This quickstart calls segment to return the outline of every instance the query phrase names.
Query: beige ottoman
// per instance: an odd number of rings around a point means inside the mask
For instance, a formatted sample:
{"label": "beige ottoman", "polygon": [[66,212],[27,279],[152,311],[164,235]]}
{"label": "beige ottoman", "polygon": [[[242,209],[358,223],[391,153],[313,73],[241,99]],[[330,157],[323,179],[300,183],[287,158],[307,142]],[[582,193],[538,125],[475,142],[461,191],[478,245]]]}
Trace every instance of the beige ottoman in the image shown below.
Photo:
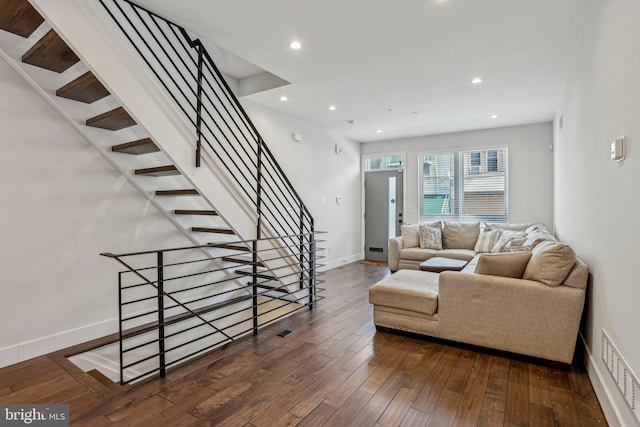
{"label": "beige ottoman", "polygon": [[374,305],[374,322],[377,326],[437,336],[438,283],[439,275],[435,273],[412,270],[401,270],[389,276],[372,286],[369,291],[369,302]]}

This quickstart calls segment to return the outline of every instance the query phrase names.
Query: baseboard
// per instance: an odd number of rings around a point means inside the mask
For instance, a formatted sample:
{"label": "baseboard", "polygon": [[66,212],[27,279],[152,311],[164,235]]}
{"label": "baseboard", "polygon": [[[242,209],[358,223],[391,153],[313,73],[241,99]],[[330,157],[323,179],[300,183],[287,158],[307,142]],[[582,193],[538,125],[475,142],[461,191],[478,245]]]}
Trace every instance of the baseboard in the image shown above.
{"label": "baseboard", "polygon": [[618,390],[611,390],[604,379],[605,377],[599,368],[590,350],[582,333],[580,331],[579,336],[585,349],[584,358],[584,363],[586,370],[606,419],[610,426],[618,426],[627,427],[613,393],[618,393]]}
{"label": "baseboard", "polygon": [[350,256],[334,260],[326,261],[328,262],[322,262],[325,260],[319,260],[319,264],[325,264],[319,268],[319,271],[325,271],[343,266],[364,259],[363,254],[359,252],[359,254],[350,255]]}
{"label": "baseboard", "polygon": [[37,339],[6,347],[0,349],[0,368],[8,366],[53,352],[85,342],[93,339],[111,334],[118,330],[118,322],[115,318],[78,328]]}

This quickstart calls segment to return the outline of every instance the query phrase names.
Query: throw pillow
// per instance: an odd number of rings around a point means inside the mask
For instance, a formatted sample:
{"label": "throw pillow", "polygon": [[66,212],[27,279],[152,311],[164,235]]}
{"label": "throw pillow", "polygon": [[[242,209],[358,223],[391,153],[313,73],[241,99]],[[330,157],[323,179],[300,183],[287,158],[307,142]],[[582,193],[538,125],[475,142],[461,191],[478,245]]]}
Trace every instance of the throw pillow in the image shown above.
{"label": "throw pillow", "polygon": [[401,225],[401,234],[403,241],[403,247],[406,248],[418,247],[420,242],[419,239],[419,225]]}
{"label": "throw pillow", "polygon": [[501,234],[498,240],[490,252],[496,253],[501,252],[502,248],[506,246],[510,242],[516,240],[521,240],[523,245],[527,235],[523,232],[511,230],[504,230]]}
{"label": "throw pillow", "polygon": [[538,281],[552,287],[562,284],[572,269],[576,261],[576,254],[570,246],[558,242],[544,241],[536,246],[532,251],[532,255],[523,276],[524,279]]}
{"label": "throw pillow", "polygon": [[480,254],[476,268],[475,273],[480,274],[490,275],[513,278],[522,278],[524,272],[531,257],[531,252],[514,252],[514,253]]}
{"label": "throw pillow", "polygon": [[524,239],[515,239],[507,242],[507,244],[500,248],[500,253],[511,252],[532,252],[533,246],[524,245]]}
{"label": "throw pillow", "polygon": [[545,225],[541,224],[537,223],[539,224],[534,224],[529,227],[525,230],[523,231],[528,234],[534,231],[539,230],[545,231],[548,232],[548,231]]}
{"label": "throw pillow", "polygon": [[557,241],[551,234],[544,230],[537,229],[527,233],[527,238],[524,244],[530,246],[535,247],[540,243],[544,241]]}
{"label": "throw pillow", "polygon": [[446,249],[467,249],[474,250],[480,231],[480,225],[478,222],[474,223],[466,223],[466,224],[454,222],[444,221],[444,226],[442,230],[443,248]]}
{"label": "throw pillow", "polygon": [[427,249],[442,250],[442,231],[438,228],[422,225],[420,225],[419,228],[420,244],[420,248]]}
{"label": "throw pillow", "polygon": [[474,250],[478,253],[490,252],[497,242],[502,232],[501,230],[497,229],[496,230],[486,231],[479,234]]}

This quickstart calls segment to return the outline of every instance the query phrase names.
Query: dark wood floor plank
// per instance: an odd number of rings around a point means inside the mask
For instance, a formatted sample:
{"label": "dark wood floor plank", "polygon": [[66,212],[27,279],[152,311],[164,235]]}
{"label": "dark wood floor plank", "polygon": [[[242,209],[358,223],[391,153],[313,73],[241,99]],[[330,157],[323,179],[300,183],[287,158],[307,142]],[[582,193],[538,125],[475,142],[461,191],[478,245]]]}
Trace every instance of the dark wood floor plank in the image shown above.
{"label": "dark wood floor plank", "polygon": [[[64,357],[92,346],[88,343],[8,367],[0,370],[0,399],[4,403],[68,403],[71,407],[72,426],[240,426],[253,427],[289,425],[312,426],[457,426],[472,425],[493,426],[530,425],[586,426],[607,425],[584,368],[576,365],[567,370],[549,368],[516,356],[496,354],[440,341],[375,331],[367,292],[372,284],[389,274],[387,267],[355,263],[327,272],[326,299],[312,311],[303,311],[261,330],[259,336],[247,336],[178,367],[168,370],[166,378],[149,378],[129,387],[106,386],[108,393],[95,387],[96,380],[70,364]],[[275,335],[284,329],[294,330],[294,334],[284,339]]]}
{"label": "dark wood floor plank", "polygon": [[587,374],[583,367],[572,367],[570,371],[566,374],[570,385],[575,406],[582,425],[586,427],[591,426],[599,426],[605,421],[603,415],[602,409],[597,399],[593,388],[590,382]]}
{"label": "dark wood floor plank", "polygon": [[570,390],[568,390],[562,387],[550,386],[552,406],[555,425],[559,427],[580,426],[580,420],[573,401],[573,397]]}
{"label": "dark wood floor plank", "polygon": [[480,416],[483,401],[489,379],[491,363],[491,357],[484,353],[479,353],[476,358],[463,393],[462,399],[458,408],[453,424],[457,426],[477,426]]}
{"label": "dark wood floor plank", "polygon": [[493,356],[491,363],[491,369],[489,379],[482,406],[479,425],[482,426],[503,426],[505,413],[508,382],[508,377],[510,361],[505,358]]}
{"label": "dark wood floor plank", "polygon": [[516,427],[521,426],[525,427],[529,425],[529,415],[528,410],[529,406],[528,389],[529,391],[528,373],[528,369],[524,362],[513,360],[510,365],[505,414],[505,425]]}

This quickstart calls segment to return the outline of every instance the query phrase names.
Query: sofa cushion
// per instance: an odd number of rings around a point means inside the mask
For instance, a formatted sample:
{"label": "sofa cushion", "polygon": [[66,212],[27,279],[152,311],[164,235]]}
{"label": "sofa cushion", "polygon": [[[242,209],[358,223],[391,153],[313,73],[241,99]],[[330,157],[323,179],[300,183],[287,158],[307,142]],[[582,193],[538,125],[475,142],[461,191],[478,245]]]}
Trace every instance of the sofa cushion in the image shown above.
{"label": "sofa cushion", "polygon": [[[403,239],[403,247],[405,248],[420,247],[419,230],[419,224],[411,224],[409,225],[401,225],[401,235]],[[427,223],[423,224],[430,227],[442,229],[440,220],[435,222]]]}
{"label": "sofa cushion", "polygon": [[494,230],[486,231],[479,234],[474,250],[479,253],[490,252],[497,242],[502,232],[499,228]]}
{"label": "sofa cushion", "polygon": [[438,296],[438,283],[439,277],[437,273],[433,273],[411,270],[400,270],[372,286],[369,291],[369,302],[372,304],[406,310],[431,315],[435,314],[437,310]]}
{"label": "sofa cushion", "polygon": [[461,223],[445,221],[442,231],[443,239],[443,249],[465,249],[474,250],[480,231],[480,223]]}
{"label": "sofa cushion", "polygon": [[531,257],[531,252],[515,252],[511,253],[484,253],[479,256],[475,272],[481,274],[514,278],[522,278],[524,272]]}
{"label": "sofa cushion", "polygon": [[472,259],[475,255],[474,250],[460,249],[449,249],[440,251],[431,249],[411,248],[407,248],[400,251],[400,259],[402,260],[423,261],[435,256],[468,261]]}
{"label": "sofa cushion", "polygon": [[419,247],[419,226],[411,224],[412,225],[401,225],[401,234],[403,241],[403,247],[406,248]]}
{"label": "sofa cushion", "polygon": [[419,225],[419,232],[420,248],[427,249],[442,250],[442,233],[441,229],[424,225]]}
{"label": "sofa cushion", "polygon": [[558,242],[544,241],[536,246],[532,251],[532,255],[523,276],[524,279],[538,281],[549,286],[558,286],[566,279],[576,262],[576,254],[570,246]]}
{"label": "sofa cushion", "polygon": [[523,232],[532,226],[538,224],[526,223],[516,223],[512,224],[506,223],[484,223],[484,231],[498,229],[504,230],[519,231]]}

